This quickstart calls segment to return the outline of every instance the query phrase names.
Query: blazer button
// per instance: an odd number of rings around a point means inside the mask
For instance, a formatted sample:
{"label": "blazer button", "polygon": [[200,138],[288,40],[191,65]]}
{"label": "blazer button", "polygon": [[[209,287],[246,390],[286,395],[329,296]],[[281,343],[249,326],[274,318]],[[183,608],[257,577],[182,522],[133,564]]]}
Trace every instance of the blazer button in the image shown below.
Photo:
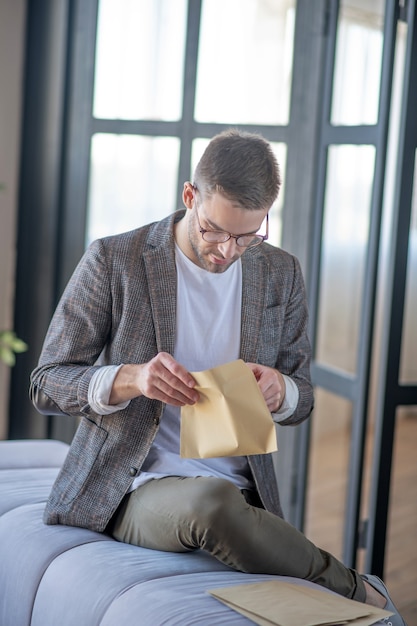
{"label": "blazer button", "polygon": [[131,467],[129,470],[129,475],[133,477],[137,475],[138,471],[138,469],[134,467]]}

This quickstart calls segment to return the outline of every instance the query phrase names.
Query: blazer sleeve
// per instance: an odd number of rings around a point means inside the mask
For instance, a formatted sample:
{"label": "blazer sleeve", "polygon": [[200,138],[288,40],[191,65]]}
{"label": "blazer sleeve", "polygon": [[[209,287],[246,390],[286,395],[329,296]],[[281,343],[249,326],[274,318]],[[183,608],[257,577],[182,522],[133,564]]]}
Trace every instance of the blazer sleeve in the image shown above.
{"label": "blazer sleeve", "polygon": [[37,368],[32,373],[30,383],[30,397],[35,406],[41,413],[73,415],[89,414],[88,397],[89,381],[97,368],[95,364],[107,342],[111,325],[112,297],[104,247],[102,241],[95,241],[87,250],[71,278],[60,300],[47,332]]}
{"label": "blazer sleeve", "polygon": [[288,292],[286,305],[284,311],[284,321],[283,325],[284,331],[281,336],[278,355],[277,369],[291,378],[297,386],[299,393],[298,405],[293,414],[285,420],[279,421],[280,425],[295,424],[302,422],[310,415],[314,405],[314,397],[310,374],[311,348],[308,336],[308,309],[304,281],[299,261],[295,256],[290,257],[293,264],[293,271],[289,275],[293,277],[287,286]]}

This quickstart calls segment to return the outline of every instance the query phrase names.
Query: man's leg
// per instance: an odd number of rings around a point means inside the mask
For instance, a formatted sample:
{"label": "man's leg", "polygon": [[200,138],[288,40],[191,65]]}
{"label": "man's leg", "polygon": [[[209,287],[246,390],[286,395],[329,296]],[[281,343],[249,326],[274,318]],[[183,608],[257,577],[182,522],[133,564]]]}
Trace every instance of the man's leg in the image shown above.
{"label": "man's leg", "polygon": [[202,477],[192,478],[170,477],[149,482],[130,494],[118,514],[113,526],[113,536],[118,540],[148,548],[177,552],[199,549],[205,550],[230,567],[245,572],[293,576],[312,581],[333,590],[346,597],[365,602],[366,593],[363,581],[357,573],[347,568],[333,556],[315,546],[301,533],[282,519],[262,509],[250,506],[237,488],[226,480]]}

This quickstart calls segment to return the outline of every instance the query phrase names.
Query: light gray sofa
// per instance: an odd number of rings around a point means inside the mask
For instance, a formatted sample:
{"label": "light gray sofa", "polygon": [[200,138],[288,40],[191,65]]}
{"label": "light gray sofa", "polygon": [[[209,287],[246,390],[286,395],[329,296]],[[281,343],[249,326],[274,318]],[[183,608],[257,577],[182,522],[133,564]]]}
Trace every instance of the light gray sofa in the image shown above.
{"label": "light gray sofa", "polygon": [[278,579],[314,586],[310,583],[289,578],[244,574],[232,570],[203,552],[176,554],[154,551],[119,543],[108,536],[83,529],[65,526],[45,526],[42,521],[43,509],[52,484],[69,447],[61,442],[46,440],[0,441],[0,626],[173,626],[204,625],[249,626],[253,623],[207,594],[207,589]]}

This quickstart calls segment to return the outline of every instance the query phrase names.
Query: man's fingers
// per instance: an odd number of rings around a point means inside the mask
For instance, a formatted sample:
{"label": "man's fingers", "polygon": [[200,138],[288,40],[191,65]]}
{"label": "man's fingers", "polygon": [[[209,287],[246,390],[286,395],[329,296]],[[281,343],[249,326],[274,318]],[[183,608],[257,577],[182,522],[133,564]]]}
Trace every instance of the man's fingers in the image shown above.
{"label": "man's fingers", "polygon": [[253,363],[247,363],[254,374],[258,383],[259,388],[264,398],[269,410],[272,412],[276,412],[282,404],[285,393],[285,388],[283,378],[280,372],[273,368]]}
{"label": "man's fingers", "polygon": [[195,382],[193,378],[186,369],[182,366],[170,355],[166,353],[160,353],[147,364],[145,374],[143,386],[143,392],[147,397],[160,400],[166,403],[172,404],[176,406],[182,406],[186,404],[192,404],[198,400],[199,396],[198,392],[193,389]]}
{"label": "man's fingers", "polygon": [[195,384],[195,380],[187,370],[170,355],[167,353],[161,353],[158,355],[160,358],[160,362],[162,363],[167,374],[166,378],[167,382],[173,381],[176,385],[178,380],[182,382],[185,387],[189,388],[193,388]]}

